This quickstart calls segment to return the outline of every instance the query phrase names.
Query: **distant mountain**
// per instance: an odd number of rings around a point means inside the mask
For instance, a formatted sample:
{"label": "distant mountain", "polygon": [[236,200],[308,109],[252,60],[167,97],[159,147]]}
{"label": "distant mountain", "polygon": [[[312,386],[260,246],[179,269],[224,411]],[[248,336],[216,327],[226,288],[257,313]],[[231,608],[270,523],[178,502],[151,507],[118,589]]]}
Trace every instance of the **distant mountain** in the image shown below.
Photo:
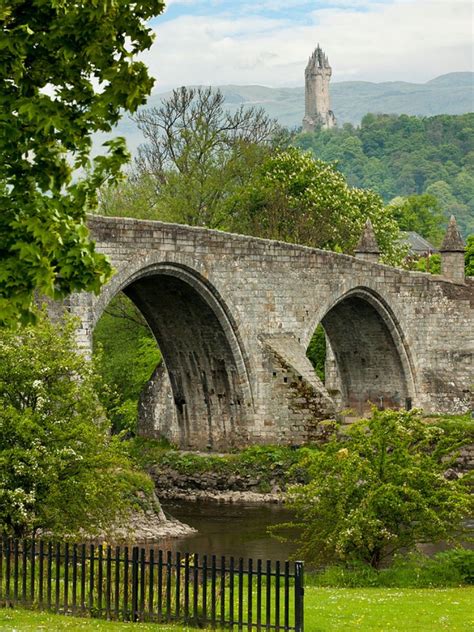
{"label": "distant mountain", "polygon": [[[439,114],[461,114],[474,111],[474,72],[455,72],[440,76],[423,84],[403,82],[389,82],[377,83],[358,81],[331,83],[332,106],[339,125],[348,122],[358,125],[366,113],[387,113],[432,116]],[[300,126],[304,112],[304,88],[272,88],[256,85],[245,86],[231,85],[218,86],[225,96],[229,109],[234,109],[243,104],[263,107],[271,117],[277,118],[281,124],[291,128]],[[129,146],[132,151],[142,142],[141,134],[130,119],[120,122],[117,132],[127,137]],[[156,93],[150,97],[147,107],[158,106],[170,93]]]}

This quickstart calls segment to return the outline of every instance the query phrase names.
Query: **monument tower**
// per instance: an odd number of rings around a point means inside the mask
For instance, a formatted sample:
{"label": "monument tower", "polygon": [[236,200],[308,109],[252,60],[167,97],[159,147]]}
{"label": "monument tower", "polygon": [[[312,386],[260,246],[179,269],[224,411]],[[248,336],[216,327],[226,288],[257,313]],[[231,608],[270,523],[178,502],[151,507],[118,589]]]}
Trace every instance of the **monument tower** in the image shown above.
{"label": "monument tower", "polygon": [[333,128],[336,124],[336,118],[330,107],[329,83],[332,72],[328,59],[318,44],[317,48],[309,59],[305,72],[305,115],[303,121],[303,130],[311,132],[320,127],[324,129]]}

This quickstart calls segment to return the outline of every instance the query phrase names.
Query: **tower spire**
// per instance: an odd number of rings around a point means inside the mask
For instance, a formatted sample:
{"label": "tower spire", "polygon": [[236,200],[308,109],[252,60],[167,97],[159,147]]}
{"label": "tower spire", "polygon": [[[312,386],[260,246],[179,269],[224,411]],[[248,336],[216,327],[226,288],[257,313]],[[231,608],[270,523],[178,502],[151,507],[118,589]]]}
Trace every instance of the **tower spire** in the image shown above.
{"label": "tower spire", "polygon": [[370,219],[367,219],[362,233],[355,251],[355,257],[361,259],[368,261],[377,262],[380,254],[380,250],[374,230]]}
{"label": "tower spire", "polygon": [[465,245],[456,222],[454,215],[451,215],[445,235],[440,249],[441,259],[441,274],[446,278],[454,282],[465,283],[465,266],[464,257]]}
{"label": "tower spire", "polygon": [[456,220],[454,215],[451,215],[446,232],[444,237],[443,242],[440,248],[440,252],[464,252],[465,248],[465,244],[460,233]]}

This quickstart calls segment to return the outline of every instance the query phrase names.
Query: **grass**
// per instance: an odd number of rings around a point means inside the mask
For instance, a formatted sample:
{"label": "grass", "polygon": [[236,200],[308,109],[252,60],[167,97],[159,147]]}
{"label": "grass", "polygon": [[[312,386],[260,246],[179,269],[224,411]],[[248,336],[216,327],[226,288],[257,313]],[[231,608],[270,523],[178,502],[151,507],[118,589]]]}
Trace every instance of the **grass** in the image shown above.
{"label": "grass", "polygon": [[306,587],[305,628],[306,632],[324,632],[341,631],[348,632],[355,630],[389,632],[387,631],[408,632],[438,632],[444,630],[452,632],[472,632],[474,628],[474,588],[438,589],[338,589]]}
{"label": "grass", "polygon": [[0,608],[0,632],[61,632],[65,630],[69,631],[132,632],[191,632],[196,630],[180,624],[173,625],[169,624],[144,623],[138,624],[107,621],[96,619],[73,617],[44,612],[33,611],[24,609],[6,609]]}
{"label": "grass", "polygon": [[[310,586],[305,589],[305,632],[359,631],[436,632],[445,630],[451,632],[472,632],[474,628],[474,588],[420,589],[382,589],[376,588],[352,589],[323,588]],[[29,632],[38,631],[59,632],[66,630],[130,631],[145,632],[177,632],[189,632],[193,629],[182,625],[132,624],[111,622],[62,616],[19,609],[0,609],[0,632]]]}
{"label": "grass", "polygon": [[351,567],[340,565],[329,566],[318,572],[308,572],[306,576],[306,584],[319,587],[350,588],[440,588],[467,586],[474,585],[474,550],[458,547],[437,553],[431,557],[415,552],[403,555],[396,555],[390,565],[377,571],[368,565],[364,564],[355,564]]}

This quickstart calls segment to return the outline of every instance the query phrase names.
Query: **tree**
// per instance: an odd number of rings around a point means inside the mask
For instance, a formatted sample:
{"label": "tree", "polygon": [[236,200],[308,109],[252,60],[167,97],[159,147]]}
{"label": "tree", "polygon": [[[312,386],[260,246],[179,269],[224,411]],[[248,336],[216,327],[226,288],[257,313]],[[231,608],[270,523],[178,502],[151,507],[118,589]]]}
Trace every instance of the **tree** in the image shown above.
{"label": "tree", "polygon": [[465,268],[466,276],[474,276],[474,234],[468,236],[466,240],[465,263]]}
{"label": "tree", "polygon": [[390,202],[390,208],[393,212],[393,216],[397,222],[399,227],[403,231],[413,231],[418,233],[436,245],[441,243],[444,233],[444,228],[445,218],[442,212],[441,206],[436,197],[425,193],[421,195],[412,195],[405,198],[399,196]]}
{"label": "tree", "polygon": [[336,170],[335,166],[313,158],[309,153],[292,147],[285,149],[276,149],[254,172],[252,178],[239,189],[230,201],[233,217],[231,226],[233,230],[261,237],[280,240],[353,254],[366,220],[370,217],[386,262],[399,262],[401,254],[397,241],[399,234],[398,228],[389,211],[384,209],[381,198],[373,192],[349,187],[341,173]]}
{"label": "tree", "polygon": [[119,182],[107,183],[99,189],[99,206],[97,210],[101,215],[119,217],[131,217],[148,220],[164,220],[164,218],[156,192],[152,176],[148,174],[140,174],[136,173],[132,170],[128,170],[125,178]]}
{"label": "tree", "polygon": [[337,167],[344,175],[350,185],[375,190],[387,202],[398,196],[407,196],[429,194],[435,196],[445,217],[455,214],[464,236],[473,231],[474,223],[474,211],[473,180],[471,165],[473,159],[474,113],[453,116],[416,117],[404,115],[368,114],[362,120],[360,127],[356,128],[349,125],[308,134],[296,134],[294,140],[296,145],[305,149],[310,149],[317,158],[330,162],[337,161]]}
{"label": "tree", "polygon": [[16,330],[4,328],[0,331],[0,487],[0,526],[4,533],[20,537],[41,529],[58,534],[74,535],[81,529],[91,535],[110,526],[119,515],[121,519],[130,512],[138,491],[142,490],[151,497],[154,485],[147,476],[134,468],[127,455],[124,443],[110,433],[104,410],[97,399],[105,390],[91,363],[75,351],[75,323],[70,320],[54,325],[40,312],[37,324]]}
{"label": "tree", "polygon": [[144,135],[146,143],[140,147],[136,165],[139,179],[144,179],[154,187],[154,196],[149,198],[150,204],[156,207],[156,218],[215,228],[226,228],[226,217],[222,215],[222,203],[237,185],[250,174],[254,165],[258,163],[280,128],[262,110],[251,107],[239,107],[233,114],[224,109],[224,96],[220,91],[210,88],[195,89],[183,87],[173,91],[169,99],[164,101],[161,106],[140,111],[136,117],[138,126]]}
{"label": "tree", "polygon": [[374,411],[372,419],[358,421],[350,427],[345,440],[335,438],[317,450],[307,450],[307,456],[300,465],[308,470],[310,483],[291,488],[288,495],[289,507],[297,513],[295,523],[280,525],[279,530],[297,527],[299,535],[299,554],[307,560],[319,563],[336,562],[364,562],[378,569],[386,558],[401,550],[410,551],[418,542],[456,541],[463,533],[462,521],[471,514],[474,507],[467,477],[448,481],[443,475],[459,446],[466,441],[465,432],[448,434],[439,427],[427,424],[417,411]]}
{"label": "tree", "polygon": [[128,431],[133,434],[136,429],[138,403],[141,392],[155,369],[161,363],[161,355],[156,342],[145,320],[133,303],[124,294],[118,294],[110,303],[95,327],[93,339],[98,371],[109,388],[103,403],[111,420],[114,432]]}
{"label": "tree", "polygon": [[324,382],[325,378],[326,345],[326,336],[323,328],[321,324],[319,324],[316,329],[310,341],[306,354],[312,365],[318,377]]}
{"label": "tree", "polygon": [[58,299],[75,290],[97,291],[112,271],[105,257],[95,251],[85,224],[86,213],[96,209],[98,187],[106,180],[115,180],[128,156],[123,139],[108,140],[105,144],[109,153],[91,160],[92,135],[96,132],[110,132],[124,110],[134,112],[145,100],[153,84],[144,64],[135,60],[137,54],[151,46],[153,36],[145,21],[164,10],[164,3],[159,0],[114,0],[110,2],[59,2],[55,0],[5,1],[0,10],[0,112],[0,323],[14,324],[32,317],[32,304],[35,291]]}

